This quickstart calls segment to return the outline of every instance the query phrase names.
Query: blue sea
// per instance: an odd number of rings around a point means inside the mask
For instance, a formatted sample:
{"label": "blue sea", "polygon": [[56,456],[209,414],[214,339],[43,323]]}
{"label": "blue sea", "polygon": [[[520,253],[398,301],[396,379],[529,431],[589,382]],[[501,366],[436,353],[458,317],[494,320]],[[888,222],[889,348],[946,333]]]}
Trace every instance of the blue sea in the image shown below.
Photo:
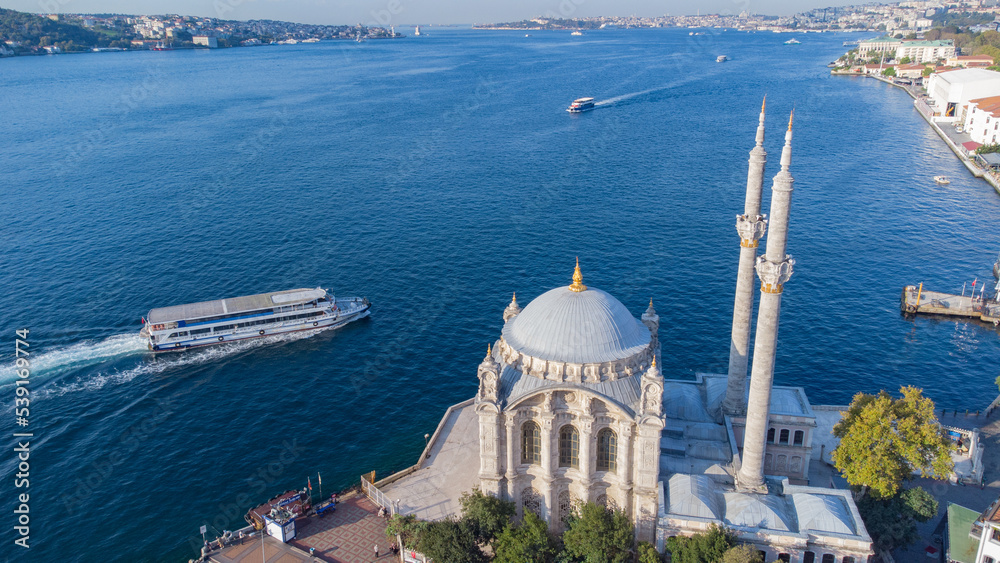
{"label": "blue sea", "polygon": [[[776,370],[778,384],[803,386],[814,404],[847,404],[855,393],[917,385],[945,409],[982,409],[994,398],[1000,343],[996,329],[974,322],[901,317],[897,303],[904,284],[958,293],[966,283],[992,283],[991,266],[1000,248],[1000,195],[969,174],[919,116],[906,93],[873,80],[830,76],[826,65],[845,51],[846,34],[800,35],[801,46],[782,45],[789,35],[714,30],[696,37],[683,30],[602,30],[572,38],[569,33],[424,28],[425,36],[396,40],[190,51],[111,53],[14,58],[0,61],[2,205],[0,209],[0,382],[6,429],[30,433],[30,550],[14,546],[14,439],[1,457],[5,537],[0,558],[19,561],[185,561],[196,554],[202,524],[210,537],[242,526],[245,509],[282,491],[321,481],[325,494],[353,485],[364,471],[387,475],[414,462],[446,407],[474,395],[477,365],[502,328],[502,312],[515,291],[522,306],[551,287],[568,284],[578,255],[586,284],[607,290],[639,316],[651,297],[661,317],[662,367],[667,378],[726,371],[739,243],[733,220],[743,209],[747,164],[762,98],[767,94],[767,206],[789,112],[795,108],[792,172],[795,180],[788,248],[797,264],[784,293]],[[154,307],[315,285],[372,300],[372,316],[343,329],[153,357],[139,338],[140,318]],[[30,329],[30,425],[13,424],[15,329]],[[571,100],[596,97],[597,110],[577,116],[564,111]],[[950,186],[935,185],[934,175],[951,176]]]}

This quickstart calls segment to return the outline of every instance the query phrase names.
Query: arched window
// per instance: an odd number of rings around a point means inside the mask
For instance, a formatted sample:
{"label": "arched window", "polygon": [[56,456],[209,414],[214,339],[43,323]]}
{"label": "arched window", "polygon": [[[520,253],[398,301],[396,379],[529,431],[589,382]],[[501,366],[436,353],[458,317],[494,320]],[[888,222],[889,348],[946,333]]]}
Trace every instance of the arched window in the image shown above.
{"label": "arched window", "polygon": [[579,432],[571,425],[566,425],[561,428],[559,434],[559,467],[566,467],[579,468]]}
{"label": "arched window", "polygon": [[767,436],[767,442],[770,443],[774,443],[775,437],[775,429],[773,428],[769,428]]}
{"label": "arched window", "polygon": [[779,438],[779,444],[788,444],[789,438],[789,430],[787,429],[783,429],[780,431]]}
{"label": "arched window", "polygon": [[804,439],[804,432],[801,430],[796,430],[794,434],[793,444],[799,446],[803,445]]}
{"label": "arched window", "polygon": [[805,551],[803,555],[803,563],[815,563],[815,556],[816,556],[815,552],[809,551]]}
{"label": "arched window", "polygon": [[559,520],[565,522],[571,515],[572,506],[570,494],[568,490],[560,491],[558,498],[559,508]]}
{"label": "arched window", "polygon": [[521,496],[523,511],[528,512],[532,512],[539,516],[541,515],[541,495],[532,487],[528,487],[523,490]]}
{"label": "arched window", "polygon": [[540,430],[537,424],[531,421],[527,421],[522,427],[522,454],[521,459],[522,463],[535,464],[540,464],[541,460],[541,443]]}
{"label": "arched window", "polygon": [[596,469],[599,471],[611,471],[613,472],[617,470],[617,437],[614,431],[609,428],[605,428],[598,433],[597,442],[597,454]]}

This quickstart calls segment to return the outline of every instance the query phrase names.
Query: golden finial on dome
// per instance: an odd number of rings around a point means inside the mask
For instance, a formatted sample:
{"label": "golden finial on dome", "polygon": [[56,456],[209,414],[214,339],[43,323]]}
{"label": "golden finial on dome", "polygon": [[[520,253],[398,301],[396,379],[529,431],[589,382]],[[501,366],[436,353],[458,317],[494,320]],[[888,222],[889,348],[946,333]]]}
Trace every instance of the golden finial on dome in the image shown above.
{"label": "golden finial on dome", "polygon": [[486,357],[487,355],[487,358],[491,356],[491,344],[488,344],[488,351]]}
{"label": "golden finial on dome", "polygon": [[650,298],[649,307],[652,308],[653,308],[653,300],[654,299]]}
{"label": "golden finial on dome", "polygon": [[569,287],[570,291],[577,292],[581,292],[586,290],[587,286],[582,283],[583,279],[579,264],[579,260],[577,256],[575,270],[573,276],[573,283]]}
{"label": "golden finial on dome", "polygon": [[766,104],[766,95],[765,93],[762,104],[761,113],[763,113],[765,112]]}
{"label": "golden finial on dome", "polygon": [[792,128],[794,116],[794,107],[791,111],[789,121],[788,127],[788,131],[792,131]]}
{"label": "golden finial on dome", "polygon": [[652,361],[651,367],[654,368],[656,367],[656,358],[654,354]]}

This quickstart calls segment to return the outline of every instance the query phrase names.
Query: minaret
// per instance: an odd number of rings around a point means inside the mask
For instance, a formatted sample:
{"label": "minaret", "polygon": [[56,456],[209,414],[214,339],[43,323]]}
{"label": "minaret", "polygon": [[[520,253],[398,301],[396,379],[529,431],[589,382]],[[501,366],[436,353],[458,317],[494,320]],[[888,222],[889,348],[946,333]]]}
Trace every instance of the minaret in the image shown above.
{"label": "minaret", "polygon": [[770,213],[770,232],[767,239],[765,255],[757,259],[756,268],[761,281],[761,295],[757,324],[744,438],[742,463],[737,479],[737,486],[743,490],[766,491],[763,476],[763,465],[768,425],[778,326],[783,285],[791,276],[794,263],[792,257],[786,254],[789,211],[793,185],[793,180],[790,171],[793,110],[790,119],[781,156],[781,171],[774,177]]}
{"label": "minaret", "polygon": [[750,152],[744,215],[737,215],[736,227],[741,239],[740,257],[734,306],[727,388],[722,412],[731,415],[743,414],[748,361],[748,351],[754,295],[754,265],[759,241],[765,233],[767,220],[760,212],[765,167],[767,154],[763,146],[766,95],[760,113],[756,137],[756,145]]}

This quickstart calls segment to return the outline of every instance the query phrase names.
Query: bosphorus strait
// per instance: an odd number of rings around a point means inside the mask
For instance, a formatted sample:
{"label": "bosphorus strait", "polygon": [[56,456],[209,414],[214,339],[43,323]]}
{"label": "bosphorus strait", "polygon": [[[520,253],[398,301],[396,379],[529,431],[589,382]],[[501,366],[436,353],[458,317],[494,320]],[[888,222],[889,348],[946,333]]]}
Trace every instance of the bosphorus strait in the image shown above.
{"label": "bosphorus strait", "polygon": [[[246,509],[321,472],[329,491],[353,485],[364,471],[388,472],[411,464],[447,407],[476,393],[476,366],[502,326],[502,313],[514,292],[525,302],[569,280],[577,255],[588,282],[614,295],[638,317],[652,298],[659,313],[663,376],[690,379],[698,372],[726,373],[739,239],[733,227],[743,196],[761,98],[768,95],[767,187],[775,174],[787,115],[795,106],[795,189],[788,248],[797,261],[782,302],[775,382],[805,388],[814,404],[846,405],[854,394],[917,384],[943,409],[984,408],[995,395],[1000,346],[997,330],[985,324],[900,316],[897,303],[902,286],[919,282],[953,293],[975,278],[986,281],[1000,245],[1000,198],[988,184],[971,177],[917,114],[908,95],[875,80],[830,76],[825,65],[843,52],[844,34],[803,34],[801,46],[785,46],[782,34],[715,31],[695,38],[683,30],[601,30],[578,37],[554,31],[519,32],[437,28],[419,38],[236,49],[16,58],[0,61],[4,148],[0,153],[3,181],[0,334],[9,335],[0,389],[14,389],[14,330],[32,330],[32,547],[28,555],[0,547],[3,558],[36,561],[183,561],[196,556],[202,523],[221,531],[241,528]],[[153,357],[137,331],[150,308],[316,285],[371,300],[371,316],[334,331],[290,335]],[[596,108],[580,115],[563,111],[572,99],[594,96]],[[16,458],[7,455],[3,472],[16,473]],[[939,173],[953,179],[949,186],[934,185]]]}

